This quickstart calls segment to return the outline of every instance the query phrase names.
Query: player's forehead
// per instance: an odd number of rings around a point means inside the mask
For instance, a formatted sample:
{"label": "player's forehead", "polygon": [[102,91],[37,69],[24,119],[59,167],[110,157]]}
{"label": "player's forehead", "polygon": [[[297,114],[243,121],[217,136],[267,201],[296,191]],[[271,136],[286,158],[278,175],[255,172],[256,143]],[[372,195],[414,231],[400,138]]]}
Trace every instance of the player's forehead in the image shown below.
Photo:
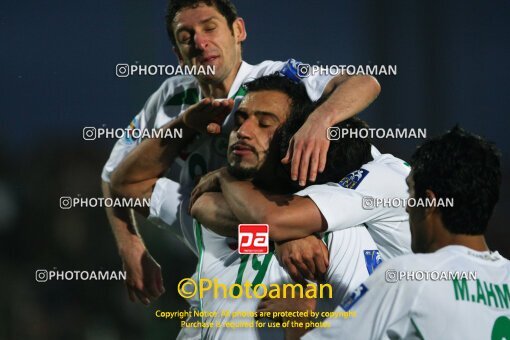
{"label": "player's forehead", "polygon": [[259,91],[253,91],[246,94],[239,106],[237,110],[248,114],[267,113],[271,113],[277,116],[280,121],[283,122],[290,112],[291,100],[288,95],[280,91],[274,90],[263,90]]}
{"label": "player's forehead", "polygon": [[217,22],[227,24],[227,21],[214,5],[210,6],[204,3],[200,3],[197,5],[183,8],[177,12],[174,18],[173,23],[175,33],[184,29],[188,29],[192,28],[197,25],[206,23],[211,22]]}

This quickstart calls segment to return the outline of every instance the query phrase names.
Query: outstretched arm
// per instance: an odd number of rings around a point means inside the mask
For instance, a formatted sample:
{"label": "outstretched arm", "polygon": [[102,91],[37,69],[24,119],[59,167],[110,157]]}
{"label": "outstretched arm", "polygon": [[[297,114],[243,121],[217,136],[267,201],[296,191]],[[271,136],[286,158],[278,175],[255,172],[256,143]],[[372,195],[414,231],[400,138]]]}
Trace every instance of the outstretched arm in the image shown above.
{"label": "outstretched arm", "polygon": [[266,223],[270,225],[269,231],[271,239],[275,241],[291,240],[277,243],[277,255],[293,279],[298,282],[304,282],[304,278],[311,280],[321,280],[327,271],[329,254],[321,240],[309,235],[325,228],[321,213],[310,199],[297,196],[274,195],[270,196],[255,188],[251,182],[237,180],[230,176],[226,170],[222,168],[205,175],[192,193],[190,206],[191,214],[204,225],[219,234],[226,236],[237,237],[238,223]]}
{"label": "outstretched arm", "polygon": [[221,192],[206,192],[197,199],[191,210],[191,215],[199,221],[202,225],[220,235],[231,237],[237,237],[238,225],[241,223],[233,213],[226,201]]}
{"label": "outstretched arm", "polygon": [[[162,129],[182,129],[184,137],[179,139],[169,138],[162,138],[146,139],[131,152],[114,171],[111,178],[111,185],[114,193],[124,197],[141,198],[150,198],[154,186],[159,177],[167,170],[182,149],[190,143],[199,131],[204,132],[209,121],[220,121],[229,113],[233,105],[233,100],[215,101],[207,98],[187,109],[182,115],[165,125]],[[147,216],[148,211],[139,211]]]}
{"label": "outstretched arm", "polygon": [[257,188],[250,182],[244,181],[240,181],[231,176],[224,168],[220,170],[219,182],[223,196],[233,212],[242,223],[261,223],[270,225],[270,238],[275,241],[282,241],[303,238],[317,232],[326,231],[327,225],[316,205],[309,198],[290,195],[276,195],[266,193]]}
{"label": "outstretched arm", "polygon": [[[134,303],[137,299],[144,304],[148,304],[159,297],[165,291],[162,278],[161,267],[152,257],[149,253],[134,223],[131,214],[133,211],[129,209],[106,208],[106,212],[115,238],[119,254],[122,260],[124,269],[127,273],[126,280],[126,286],[130,300]],[[109,183],[103,182],[102,187],[104,197],[112,197],[111,193]]]}

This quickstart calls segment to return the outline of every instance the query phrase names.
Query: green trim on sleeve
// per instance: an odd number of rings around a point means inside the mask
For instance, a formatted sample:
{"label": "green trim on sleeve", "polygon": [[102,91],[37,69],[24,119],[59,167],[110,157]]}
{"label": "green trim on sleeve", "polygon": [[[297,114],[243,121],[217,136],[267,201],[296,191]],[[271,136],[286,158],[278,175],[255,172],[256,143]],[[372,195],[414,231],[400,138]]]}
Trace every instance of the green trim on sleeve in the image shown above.
{"label": "green trim on sleeve", "polygon": [[[196,270],[198,274],[198,284],[200,284],[201,276],[201,272],[203,264],[203,256],[205,249],[203,241],[201,225],[198,221],[194,219],[193,221],[195,234],[195,240],[199,255],[199,259],[198,261]],[[199,293],[199,308],[200,312],[203,311],[203,303],[202,299]],[[203,339],[203,327],[201,330],[201,339]],[[203,317],[200,317],[201,322],[203,322]]]}
{"label": "green trim on sleeve", "polygon": [[245,96],[247,92],[246,88],[242,85],[241,85],[237,91],[231,98],[234,99],[239,96]]}
{"label": "green trim on sleeve", "polygon": [[411,316],[410,320],[415,329],[416,329],[417,335],[419,338],[420,339],[424,340],[424,338],[420,330],[416,324],[412,317]]}
{"label": "green trim on sleeve", "polygon": [[189,88],[191,89],[187,89],[182,92],[175,95],[170,98],[167,103],[169,105],[180,105],[184,104],[191,105],[199,102],[199,94],[197,89],[195,88]]}

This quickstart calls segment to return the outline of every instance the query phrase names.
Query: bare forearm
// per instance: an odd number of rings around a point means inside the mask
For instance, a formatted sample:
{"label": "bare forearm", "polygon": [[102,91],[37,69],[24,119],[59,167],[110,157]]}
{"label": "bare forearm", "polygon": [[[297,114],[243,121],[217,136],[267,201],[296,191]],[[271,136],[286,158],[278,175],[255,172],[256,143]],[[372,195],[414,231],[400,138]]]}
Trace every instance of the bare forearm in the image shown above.
{"label": "bare forearm", "polygon": [[377,97],[380,92],[380,85],[374,77],[365,75],[353,76],[347,76],[344,75],[333,78],[324,90],[325,96],[329,94],[329,98],[310,115],[309,119],[318,119],[324,121],[328,126],[332,126],[353,116],[367,108]]}
{"label": "bare forearm", "polygon": [[239,221],[232,211],[224,198],[222,193],[218,192],[208,192],[199,197],[193,206],[191,212],[192,216],[198,220],[202,225],[220,235],[233,237],[237,236],[237,232]]}
{"label": "bare forearm", "polygon": [[241,223],[261,223],[270,225],[270,238],[275,241],[283,241],[297,239],[305,237],[317,232],[325,230],[325,222],[319,210],[310,199],[291,195],[269,195],[259,190],[250,182],[237,180],[228,174],[224,174],[220,179],[220,184],[223,195],[227,203]]}
{"label": "bare forearm", "polygon": [[268,200],[266,196],[253,185],[252,182],[246,181],[240,181],[228,175],[220,176],[220,184],[224,199],[233,213],[241,223],[264,223],[273,203]]}
{"label": "bare forearm", "polygon": [[116,194],[126,197],[130,197],[145,198],[149,197],[153,187],[158,178],[169,168],[182,149],[188,145],[196,135],[195,131],[185,125],[179,116],[174,120],[162,127],[162,129],[182,129],[183,134],[183,138],[160,138],[146,139],[135,148],[131,152],[119,165],[112,175],[111,182],[112,187]]}
{"label": "bare forearm", "polygon": [[[117,246],[118,250],[121,255],[128,250],[135,244],[144,244],[135,226],[132,222],[132,211],[126,208],[122,209],[106,208],[106,214],[112,230]],[[103,195],[106,199],[112,197],[109,183],[103,181],[102,186]]]}

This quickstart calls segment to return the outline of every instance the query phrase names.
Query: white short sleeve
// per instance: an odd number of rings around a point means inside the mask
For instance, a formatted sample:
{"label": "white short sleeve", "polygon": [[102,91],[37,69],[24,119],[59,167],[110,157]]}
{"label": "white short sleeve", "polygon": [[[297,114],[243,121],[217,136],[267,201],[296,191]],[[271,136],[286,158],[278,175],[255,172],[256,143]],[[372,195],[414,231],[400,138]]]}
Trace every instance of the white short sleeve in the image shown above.
{"label": "white short sleeve", "polygon": [[309,64],[302,63],[293,59],[288,59],[281,67],[280,72],[291,79],[295,81],[299,81],[305,85],[309,98],[313,101],[318,100],[322,95],[326,86],[329,82],[335,76],[319,74],[319,73],[314,74],[310,74],[305,72],[310,66]]}
{"label": "white short sleeve", "polygon": [[336,310],[340,312],[351,311],[356,316],[348,318],[333,318],[324,320],[332,326],[328,328],[318,328],[311,331],[302,338],[307,340],[316,339],[388,339],[392,338],[399,339],[417,338],[418,330],[413,327],[410,312],[418,293],[413,287],[408,287],[409,283],[405,282],[393,283],[386,281],[386,271],[396,269],[393,260],[380,265],[369,278],[352,293],[345,298]]}
{"label": "white short sleeve", "polygon": [[366,203],[372,199],[377,198],[397,198],[404,201],[408,196],[405,178],[409,170],[404,166],[404,162],[396,158],[390,163],[385,163],[388,157],[384,156],[364,165],[359,169],[347,175],[337,183],[332,183],[310,186],[296,193],[296,195],[310,198],[316,205],[327,222],[328,231],[337,231],[362,224],[366,226],[383,255],[383,259],[387,259],[410,252],[410,232],[407,212],[405,210],[405,204],[395,207],[384,205],[374,206]]}
{"label": "white short sleeve", "polygon": [[180,184],[167,178],[160,178],[156,183],[151,197],[149,221],[160,227],[170,231],[184,243],[189,248],[197,255],[197,250],[193,227],[192,223],[184,223],[181,220],[181,209],[182,199],[179,192]]}
{"label": "white short sleeve", "polygon": [[280,61],[266,61],[254,66],[254,68],[244,82],[246,82],[265,76],[279,73],[296,82],[301,82],[305,87],[309,97],[313,101],[318,100],[322,95],[326,86],[333,77],[329,75],[323,75],[317,74],[305,76],[299,73],[300,65],[307,65],[292,59],[290,59],[284,62]]}
{"label": "white short sleeve", "polygon": [[356,226],[351,228],[326,234],[324,238],[329,250],[329,265],[326,278],[328,283],[332,285],[334,299],[319,299],[317,305],[317,311],[333,311],[343,298],[350,293],[366,280],[375,267],[380,263],[380,257],[377,259],[378,250],[377,246],[368,232],[366,227],[362,226]]}
{"label": "white short sleeve", "polygon": [[312,199],[319,209],[326,220],[328,225],[328,231],[336,231],[348,228],[371,221],[376,221],[382,219],[392,213],[386,209],[375,209],[367,210],[362,208],[363,193],[344,188],[335,183],[321,185],[312,185],[294,194]]}
{"label": "white short sleeve", "polygon": [[[181,88],[176,88],[175,79],[169,78],[151,95],[140,112],[135,116],[128,126],[128,129],[146,129],[157,128],[167,123],[178,115],[180,110],[175,111],[170,115],[164,111],[163,107],[167,98],[177,89],[182,90]],[[133,149],[138,145],[141,140],[135,140],[126,135],[117,141],[102,171],[102,180],[109,183],[111,175],[116,168],[129,153]]]}
{"label": "white short sleeve", "polygon": [[128,142],[122,138],[116,141],[116,143],[110,154],[110,156],[103,168],[102,172],[101,177],[104,182],[110,183],[110,179],[113,172],[122,161],[137,144],[132,142]]}

